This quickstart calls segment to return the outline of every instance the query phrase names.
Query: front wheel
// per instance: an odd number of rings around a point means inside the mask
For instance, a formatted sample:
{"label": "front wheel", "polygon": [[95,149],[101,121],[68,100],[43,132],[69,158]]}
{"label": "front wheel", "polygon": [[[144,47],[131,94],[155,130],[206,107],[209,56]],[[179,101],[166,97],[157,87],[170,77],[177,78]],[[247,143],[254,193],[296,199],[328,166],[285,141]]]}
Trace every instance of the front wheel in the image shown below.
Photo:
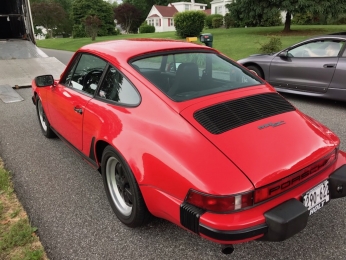
{"label": "front wheel", "polygon": [[102,156],[101,165],[102,176],[107,197],[113,210],[120,221],[130,227],[137,227],[146,224],[150,219],[150,214],[147,208],[137,183],[130,169],[126,163],[111,146],[107,146],[104,151]]}
{"label": "front wheel", "polygon": [[250,65],[248,66],[246,66],[248,70],[249,70],[256,75],[262,78],[263,78],[264,75],[263,74],[261,70],[258,66]]}
{"label": "front wheel", "polygon": [[44,111],[41,100],[40,100],[39,96],[36,96],[37,102],[36,101],[36,106],[37,114],[41,129],[44,136],[48,138],[52,138],[55,137],[55,133],[52,130],[49,122]]}

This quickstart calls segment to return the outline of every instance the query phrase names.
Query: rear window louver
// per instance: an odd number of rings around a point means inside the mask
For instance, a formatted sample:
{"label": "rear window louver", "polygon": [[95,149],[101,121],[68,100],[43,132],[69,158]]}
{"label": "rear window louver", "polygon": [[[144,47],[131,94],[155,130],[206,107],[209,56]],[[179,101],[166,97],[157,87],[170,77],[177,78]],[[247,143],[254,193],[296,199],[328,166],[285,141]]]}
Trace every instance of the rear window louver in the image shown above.
{"label": "rear window louver", "polygon": [[283,97],[276,93],[267,93],[229,101],[205,108],[194,113],[194,118],[208,131],[213,134],[220,134],[235,128],[272,116],[296,110],[288,101],[286,101]]}

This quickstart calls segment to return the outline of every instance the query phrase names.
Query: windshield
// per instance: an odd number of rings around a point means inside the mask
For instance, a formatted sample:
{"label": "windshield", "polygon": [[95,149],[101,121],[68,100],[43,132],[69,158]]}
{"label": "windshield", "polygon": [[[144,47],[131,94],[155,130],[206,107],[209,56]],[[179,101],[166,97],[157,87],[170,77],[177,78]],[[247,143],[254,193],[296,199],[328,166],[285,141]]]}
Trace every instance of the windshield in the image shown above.
{"label": "windshield", "polygon": [[184,101],[203,96],[232,90],[255,85],[262,84],[260,80],[250,72],[242,68],[236,63],[214,53],[200,52],[184,52],[182,53],[166,54],[155,56],[151,56],[136,60],[131,63],[134,68],[138,70],[140,74],[150,81],[165,94],[175,101]]}

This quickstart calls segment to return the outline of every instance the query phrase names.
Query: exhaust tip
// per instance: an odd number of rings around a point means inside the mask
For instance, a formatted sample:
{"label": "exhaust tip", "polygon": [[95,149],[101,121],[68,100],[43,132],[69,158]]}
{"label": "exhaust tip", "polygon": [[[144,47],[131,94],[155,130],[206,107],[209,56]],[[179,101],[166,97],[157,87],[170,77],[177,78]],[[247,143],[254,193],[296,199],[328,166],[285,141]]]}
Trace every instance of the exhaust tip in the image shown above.
{"label": "exhaust tip", "polygon": [[234,248],[233,245],[222,245],[222,249],[221,250],[223,254],[232,254],[234,252]]}

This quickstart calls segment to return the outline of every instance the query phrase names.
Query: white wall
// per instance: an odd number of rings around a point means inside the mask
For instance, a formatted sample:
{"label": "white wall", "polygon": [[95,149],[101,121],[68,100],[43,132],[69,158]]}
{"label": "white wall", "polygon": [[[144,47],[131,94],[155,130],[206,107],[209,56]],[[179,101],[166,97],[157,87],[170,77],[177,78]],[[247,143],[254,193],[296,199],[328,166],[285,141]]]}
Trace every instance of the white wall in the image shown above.
{"label": "white wall", "polygon": [[191,0],[191,2],[178,2],[172,3],[170,4],[174,5],[176,9],[180,12],[194,10],[205,10],[207,5],[206,4],[196,3],[195,4],[194,0]]}
{"label": "white wall", "polygon": [[232,0],[215,0],[211,2],[211,14],[220,14],[224,16],[225,14],[229,12],[227,8],[226,9],[226,4],[228,4],[232,2]]}

